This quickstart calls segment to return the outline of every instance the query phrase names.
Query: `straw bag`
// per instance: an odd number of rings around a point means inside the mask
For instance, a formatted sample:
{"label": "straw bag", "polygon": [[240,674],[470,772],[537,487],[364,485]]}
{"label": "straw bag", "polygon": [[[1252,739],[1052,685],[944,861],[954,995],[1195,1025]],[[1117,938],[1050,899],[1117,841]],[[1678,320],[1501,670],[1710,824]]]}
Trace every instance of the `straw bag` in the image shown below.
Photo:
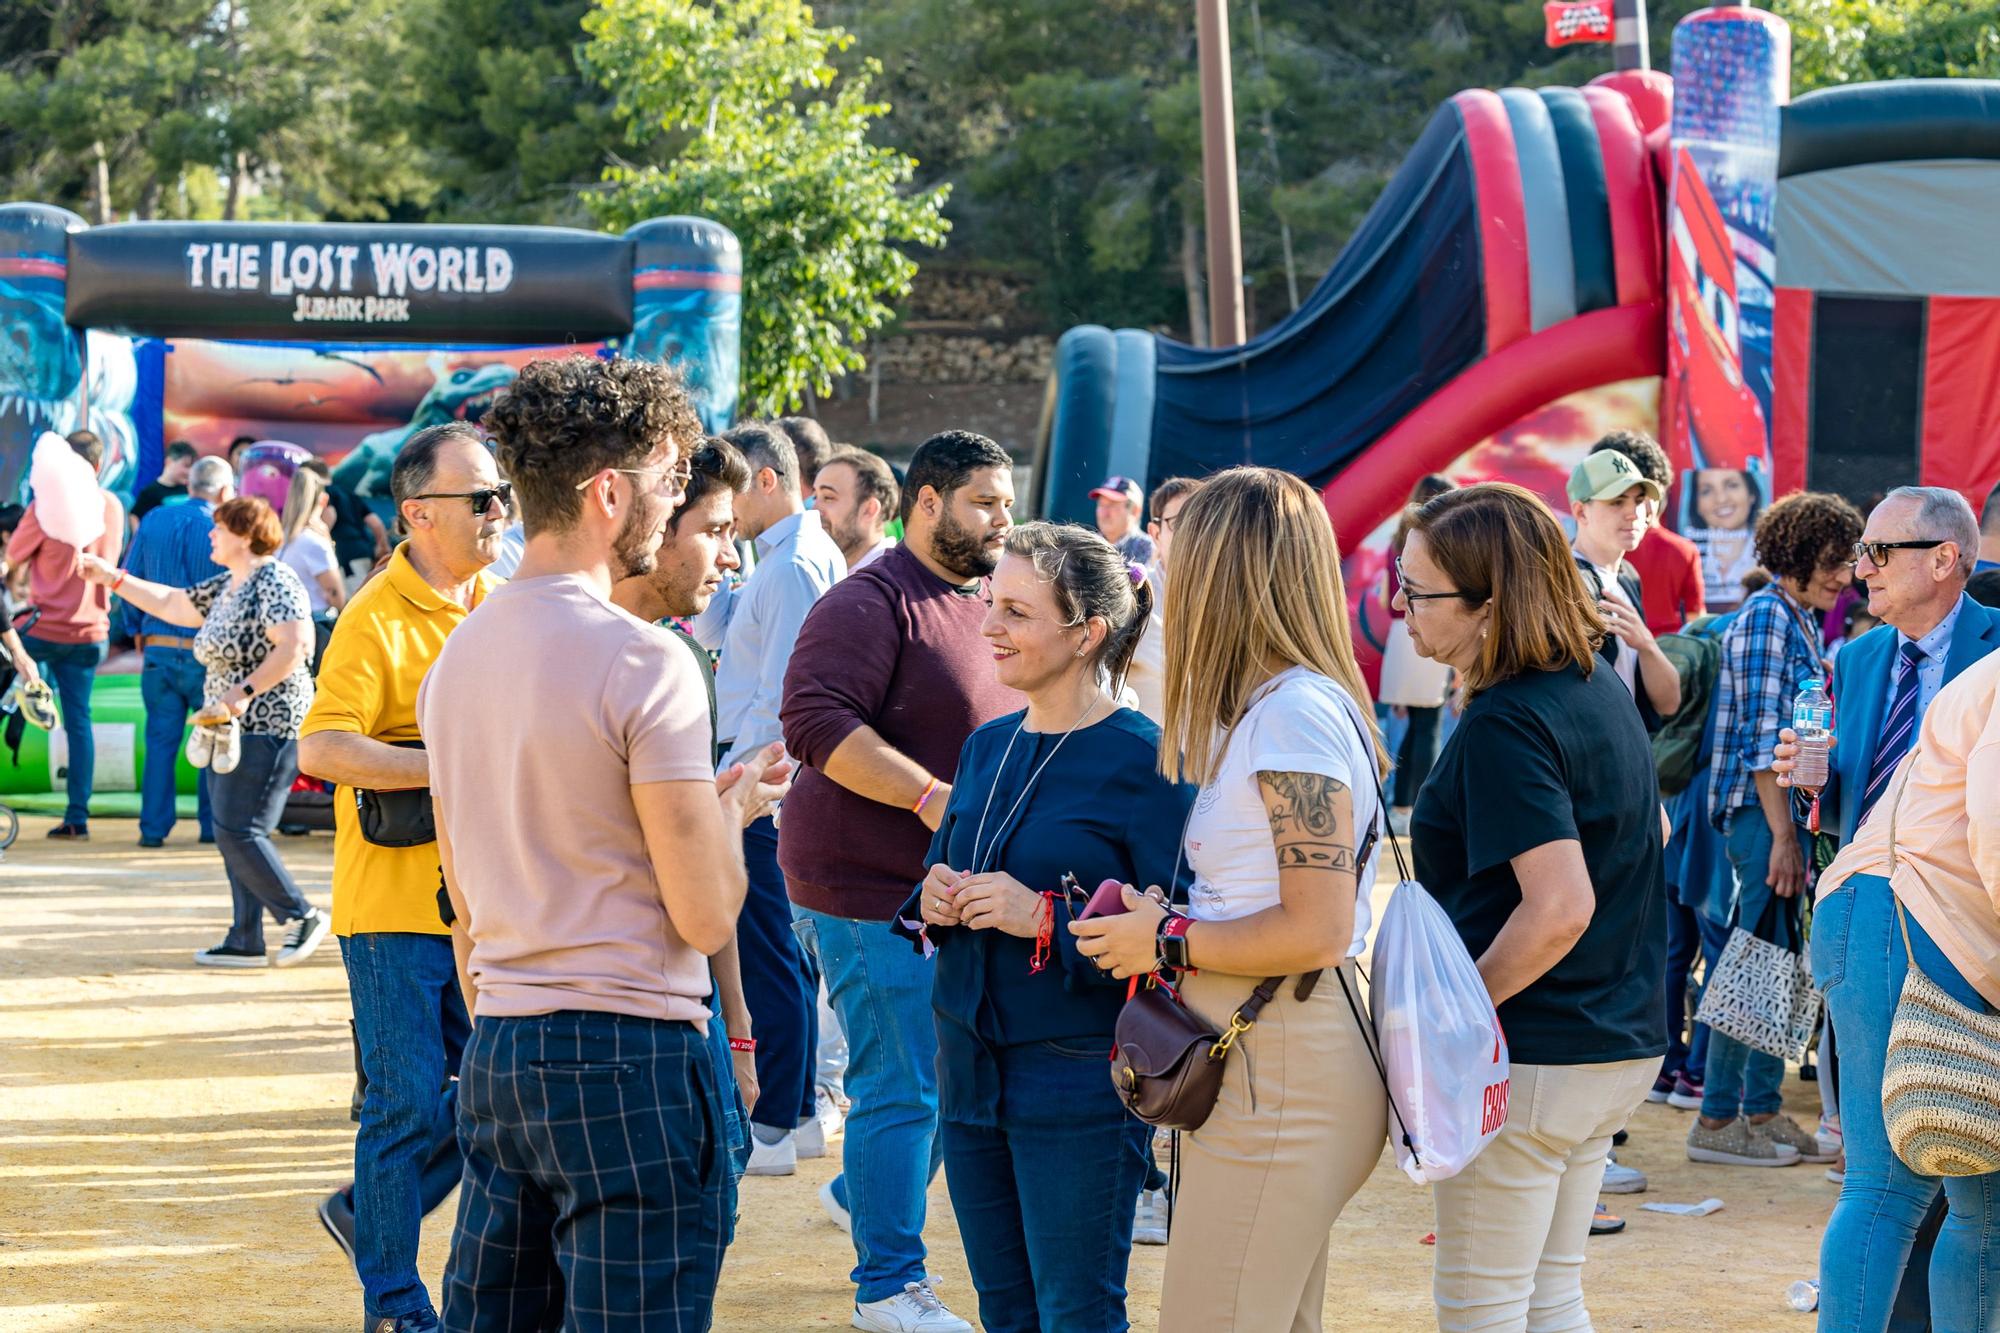
{"label": "straw bag", "polygon": [[[1904,909],[1899,899],[1894,903],[1906,953],[1907,969],[1891,1027],[1881,1095],[1887,1137],[1898,1158],[1919,1174],[1936,1177],[1976,1176],[2000,1171],[2000,1015],[1978,1012],[1964,1005],[1925,975],[1915,962]],[[1906,764],[1891,808],[1889,831],[1890,866],[1895,867],[1896,810],[1915,760]]]}

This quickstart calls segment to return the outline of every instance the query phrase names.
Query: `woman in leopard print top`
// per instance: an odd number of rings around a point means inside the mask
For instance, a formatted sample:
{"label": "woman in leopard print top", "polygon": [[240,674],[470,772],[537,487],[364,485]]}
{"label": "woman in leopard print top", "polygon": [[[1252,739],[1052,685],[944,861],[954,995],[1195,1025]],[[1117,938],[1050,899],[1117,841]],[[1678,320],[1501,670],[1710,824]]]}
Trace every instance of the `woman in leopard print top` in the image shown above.
{"label": "woman in leopard print top", "polygon": [[288,931],[275,963],[303,962],[321,943],[330,925],[328,915],[304,899],[270,839],[297,773],[297,736],[314,694],[307,663],[313,641],[308,595],[294,571],[273,558],[283,536],[274,510],[262,499],[238,497],[216,507],[211,538],[213,558],[226,572],[187,589],[170,588],[128,575],[91,556],[83,557],[83,577],[107,585],[139,609],[175,624],[196,628],[194,652],[206,670],[206,706],[195,720],[213,726],[218,739],[209,777],[217,838],[233,893],[233,922],[224,942],[194,956],[204,966],[265,966],[262,914],[266,909]]}

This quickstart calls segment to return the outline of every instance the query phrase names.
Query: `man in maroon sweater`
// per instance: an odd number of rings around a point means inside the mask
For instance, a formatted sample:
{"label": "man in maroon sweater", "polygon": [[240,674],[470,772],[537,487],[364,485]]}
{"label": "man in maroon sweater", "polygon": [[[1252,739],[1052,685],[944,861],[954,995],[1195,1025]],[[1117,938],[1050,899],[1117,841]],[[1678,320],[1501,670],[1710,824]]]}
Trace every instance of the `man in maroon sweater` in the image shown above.
{"label": "man in maroon sweater", "polygon": [[802,766],[780,822],[779,858],[803,932],[817,955],[850,1047],[844,1173],[821,1190],[821,1200],[856,1243],[856,1327],[892,1333],[970,1333],[970,1325],[944,1308],[928,1286],[922,1237],[926,1189],[939,1164],[930,965],[887,929],[894,911],[923,877],[931,833],[942,819],[961,747],[974,729],[1021,706],[1020,696],[996,682],[991,650],[978,632],[986,611],[980,582],[998,563],[1014,497],[1011,459],[991,439],[953,430],[925,441],[909,465],[901,506],[906,541],[833,586],[805,619],[786,674],[781,715],[786,749]]}

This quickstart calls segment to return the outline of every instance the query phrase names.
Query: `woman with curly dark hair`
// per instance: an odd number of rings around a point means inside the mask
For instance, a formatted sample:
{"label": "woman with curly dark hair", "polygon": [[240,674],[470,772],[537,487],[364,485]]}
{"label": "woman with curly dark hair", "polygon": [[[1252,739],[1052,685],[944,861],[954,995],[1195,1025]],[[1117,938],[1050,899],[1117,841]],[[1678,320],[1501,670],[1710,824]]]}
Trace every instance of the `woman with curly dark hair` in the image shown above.
{"label": "woman with curly dark hair", "polygon": [[[1789,724],[1791,705],[1804,680],[1829,677],[1817,618],[1831,608],[1852,579],[1852,547],[1863,531],[1863,516],[1839,496],[1809,492],[1784,497],[1763,513],[1754,531],[1758,563],[1772,575],[1772,583],[1747,597],[1722,641],[1722,664],[1717,684],[1708,814],[1724,837],[1734,880],[1734,904],[1730,922],[1703,921],[1704,951],[1712,963],[1733,924],[1763,935],[1798,934],[1799,896],[1806,883],[1807,845],[1772,766],[1779,731]],[[1784,1063],[1712,1029],[1700,1116],[1687,1138],[1688,1157],[1697,1162],[1769,1167],[1824,1160],[1812,1133],[1781,1112]]]}

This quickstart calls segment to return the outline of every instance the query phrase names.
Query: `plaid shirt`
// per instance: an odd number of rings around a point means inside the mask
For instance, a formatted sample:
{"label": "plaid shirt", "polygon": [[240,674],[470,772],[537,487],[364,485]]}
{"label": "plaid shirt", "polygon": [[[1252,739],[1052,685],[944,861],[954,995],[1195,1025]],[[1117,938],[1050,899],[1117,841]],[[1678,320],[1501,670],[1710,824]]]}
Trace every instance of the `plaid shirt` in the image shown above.
{"label": "plaid shirt", "polygon": [[1721,829],[1731,811],[1759,803],[1752,774],[1770,769],[1779,730],[1790,724],[1791,707],[1802,679],[1825,676],[1827,667],[1810,632],[1811,617],[1773,583],[1746,599],[1721,641],[1722,660],[1717,684],[1708,812],[1712,824]]}

